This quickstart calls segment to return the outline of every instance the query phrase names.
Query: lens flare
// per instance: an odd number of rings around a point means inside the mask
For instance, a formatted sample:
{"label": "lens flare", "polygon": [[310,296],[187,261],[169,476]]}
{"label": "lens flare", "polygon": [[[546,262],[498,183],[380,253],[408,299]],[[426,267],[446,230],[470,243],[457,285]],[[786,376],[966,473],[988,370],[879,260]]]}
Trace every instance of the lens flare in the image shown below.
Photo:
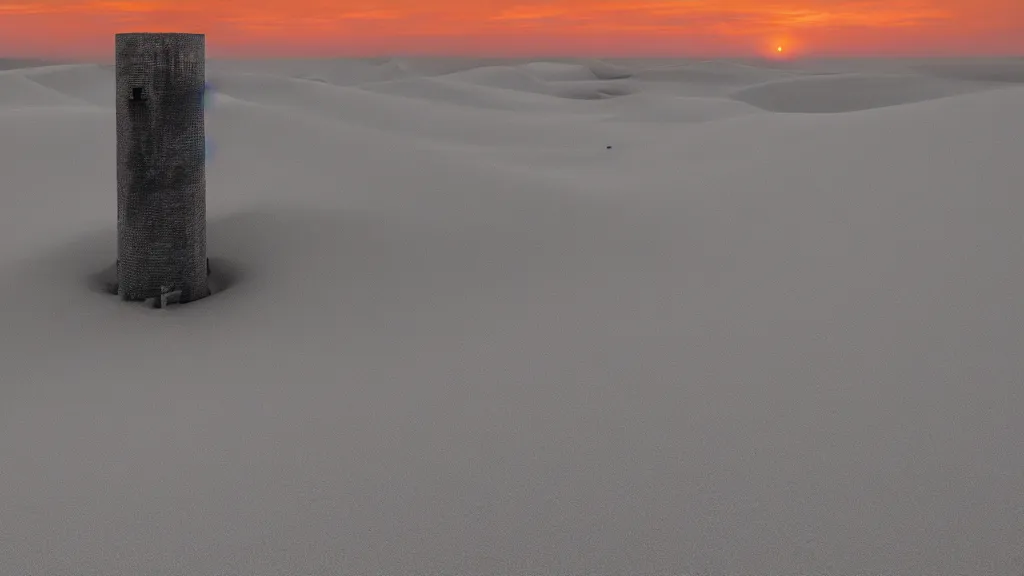
{"label": "lens flare", "polygon": [[206,111],[212,106],[212,102],[214,94],[214,89],[211,83],[208,81],[204,83],[203,90],[203,106]]}

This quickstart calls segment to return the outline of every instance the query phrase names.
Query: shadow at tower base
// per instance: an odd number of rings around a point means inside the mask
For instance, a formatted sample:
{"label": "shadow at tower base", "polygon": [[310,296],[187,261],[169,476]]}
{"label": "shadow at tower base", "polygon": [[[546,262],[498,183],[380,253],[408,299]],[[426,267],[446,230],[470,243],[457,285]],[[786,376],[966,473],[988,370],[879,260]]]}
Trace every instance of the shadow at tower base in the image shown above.
{"label": "shadow at tower base", "polygon": [[[241,268],[226,258],[208,258],[207,284],[208,295],[194,301],[215,296],[233,287],[243,279],[244,273]],[[117,271],[117,263],[97,272],[89,274],[85,280],[89,289],[94,292],[114,296],[118,296]],[[154,308],[161,308],[183,304],[175,292],[169,292],[161,298],[153,297],[138,301]]]}

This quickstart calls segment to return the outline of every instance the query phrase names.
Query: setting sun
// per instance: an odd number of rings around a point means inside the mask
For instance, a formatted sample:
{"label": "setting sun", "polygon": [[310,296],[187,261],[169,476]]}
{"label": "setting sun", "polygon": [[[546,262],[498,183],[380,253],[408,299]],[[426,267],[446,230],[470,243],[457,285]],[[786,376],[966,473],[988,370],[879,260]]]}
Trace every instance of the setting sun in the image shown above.
{"label": "setting sun", "polygon": [[761,52],[762,55],[769,58],[789,58],[795,56],[794,47],[792,44],[792,39],[788,38],[774,38],[769,42],[765,42],[762,47]]}

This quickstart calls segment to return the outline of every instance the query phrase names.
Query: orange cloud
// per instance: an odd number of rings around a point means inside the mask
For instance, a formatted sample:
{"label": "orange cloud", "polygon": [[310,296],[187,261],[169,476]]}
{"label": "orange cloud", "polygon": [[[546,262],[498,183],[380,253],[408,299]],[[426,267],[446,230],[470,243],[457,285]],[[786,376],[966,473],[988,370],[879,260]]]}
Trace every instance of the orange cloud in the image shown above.
{"label": "orange cloud", "polygon": [[0,4],[0,16],[10,17],[22,15],[32,15],[50,13],[63,11],[64,7],[60,5],[48,5],[36,2],[37,3],[24,3]]}
{"label": "orange cloud", "polygon": [[33,55],[107,54],[116,31],[206,31],[211,53],[303,52],[332,53],[426,52],[511,53],[519,52],[686,53],[740,54],[755,52],[778,37],[792,39],[805,53],[994,52],[1024,53],[1024,0],[669,0],[438,0],[429,4],[419,0],[85,0],[47,0],[0,2],[0,54]]}
{"label": "orange cloud", "polygon": [[566,10],[555,5],[543,6],[532,6],[514,5],[501,11],[501,12],[490,17],[490,20],[536,20],[560,17],[567,15]]}

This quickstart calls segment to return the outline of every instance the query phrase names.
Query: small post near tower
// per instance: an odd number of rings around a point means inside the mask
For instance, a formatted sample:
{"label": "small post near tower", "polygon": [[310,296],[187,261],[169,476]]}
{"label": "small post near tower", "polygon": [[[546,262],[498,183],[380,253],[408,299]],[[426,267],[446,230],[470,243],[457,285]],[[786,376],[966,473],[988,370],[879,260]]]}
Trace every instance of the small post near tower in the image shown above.
{"label": "small post near tower", "polygon": [[205,131],[203,94],[205,83],[205,36],[201,34],[173,33],[124,33],[115,36],[117,163],[117,292],[123,300],[143,301],[152,300],[158,306],[171,302],[185,303],[209,296],[206,233]]}

